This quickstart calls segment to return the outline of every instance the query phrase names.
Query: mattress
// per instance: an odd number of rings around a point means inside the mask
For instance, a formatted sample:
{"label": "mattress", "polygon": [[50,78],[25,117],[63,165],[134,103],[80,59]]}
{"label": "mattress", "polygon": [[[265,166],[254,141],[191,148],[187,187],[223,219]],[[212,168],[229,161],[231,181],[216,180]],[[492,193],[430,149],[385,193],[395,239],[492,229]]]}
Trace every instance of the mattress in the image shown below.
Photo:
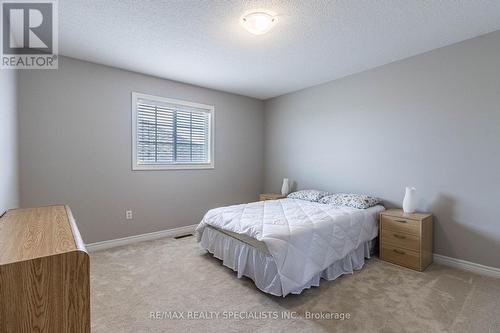
{"label": "mattress", "polygon": [[285,295],[300,288],[318,274],[339,260],[344,258],[378,235],[378,215],[385,207],[377,206],[366,209],[356,209],[287,198],[278,200],[266,201],[217,208],[208,211],[197,228],[198,239],[200,242],[204,229],[209,226],[217,229],[232,237],[256,248],[266,249],[275,262],[282,287],[282,294]]}
{"label": "mattress", "polygon": [[228,236],[236,239],[244,243],[249,245],[265,254],[270,255],[270,253],[265,243],[243,234],[239,234],[234,232],[229,231],[225,231],[216,227],[215,227],[208,225],[206,228],[218,231],[219,232],[226,236]]}

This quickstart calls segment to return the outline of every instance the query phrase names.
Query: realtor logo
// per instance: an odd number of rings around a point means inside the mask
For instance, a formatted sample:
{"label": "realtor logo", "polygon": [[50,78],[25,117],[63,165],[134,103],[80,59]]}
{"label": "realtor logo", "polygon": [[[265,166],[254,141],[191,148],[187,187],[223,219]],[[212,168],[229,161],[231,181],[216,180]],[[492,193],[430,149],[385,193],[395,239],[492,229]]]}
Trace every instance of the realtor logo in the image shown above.
{"label": "realtor logo", "polygon": [[21,69],[57,69],[58,65],[58,38],[57,29],[58,25],[57,14],[57,0],[33,1],[23,1],[1,0],[1,16],[2,20],[1,29],[2,46],[1,57],[1,64],[0,68]]}

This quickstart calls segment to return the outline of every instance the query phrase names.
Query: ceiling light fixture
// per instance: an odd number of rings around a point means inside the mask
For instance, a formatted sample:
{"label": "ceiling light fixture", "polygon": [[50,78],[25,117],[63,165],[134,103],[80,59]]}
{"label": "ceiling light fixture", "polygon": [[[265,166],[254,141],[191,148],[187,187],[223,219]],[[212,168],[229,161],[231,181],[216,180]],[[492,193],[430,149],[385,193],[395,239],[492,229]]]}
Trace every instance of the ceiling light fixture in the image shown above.
{"label": "ceiling light fixture", "polygon": [[263,11],[255,11],[244,15],[241,19],[241,25],[248,31],[253,34],[257,35],[261,35],[267,33],[275,25],[277,21],[276,17],[270,14]]}

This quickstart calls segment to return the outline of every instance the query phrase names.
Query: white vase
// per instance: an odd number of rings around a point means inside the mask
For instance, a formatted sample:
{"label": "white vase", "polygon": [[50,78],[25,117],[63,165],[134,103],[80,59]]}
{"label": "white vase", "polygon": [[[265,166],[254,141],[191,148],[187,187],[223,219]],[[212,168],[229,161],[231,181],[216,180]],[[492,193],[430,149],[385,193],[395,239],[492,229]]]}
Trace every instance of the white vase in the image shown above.
{"label": "white vase", "polygon": [[416,195],[415,197],[416,188],[414,187],[406,187],[405,196],[403,202],[403,209],[404,213],[414,213],[416,209]]}
{"label": "white vase", "polygon": [[288,178],[284,178],[283,181],[282,190],[281,188],[281,193],[283,196],[287,196],[289,194],[290,190],[290,185],[289,180]]}

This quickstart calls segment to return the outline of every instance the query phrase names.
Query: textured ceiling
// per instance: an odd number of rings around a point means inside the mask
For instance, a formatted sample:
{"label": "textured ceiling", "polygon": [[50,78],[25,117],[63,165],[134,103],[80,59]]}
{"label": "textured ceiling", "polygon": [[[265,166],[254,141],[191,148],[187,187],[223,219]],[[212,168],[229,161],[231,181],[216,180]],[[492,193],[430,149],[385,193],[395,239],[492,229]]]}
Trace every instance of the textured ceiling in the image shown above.
{"label": "textured ceiling", "polygon": [[[141,1],[124,0],[65,0],[59,1],[60,39],[60,53],[67,56],[170,79],[258,98],[265,99],[328,81],[500,29],[500,0],[470,0],[292,0],[257,1],[217,0],[210,1],[194,0]],[[239,25],[239,18],[246,10],[264,8],[278,13],[278,24],[268,34],[260,36],[251,35]]]}

